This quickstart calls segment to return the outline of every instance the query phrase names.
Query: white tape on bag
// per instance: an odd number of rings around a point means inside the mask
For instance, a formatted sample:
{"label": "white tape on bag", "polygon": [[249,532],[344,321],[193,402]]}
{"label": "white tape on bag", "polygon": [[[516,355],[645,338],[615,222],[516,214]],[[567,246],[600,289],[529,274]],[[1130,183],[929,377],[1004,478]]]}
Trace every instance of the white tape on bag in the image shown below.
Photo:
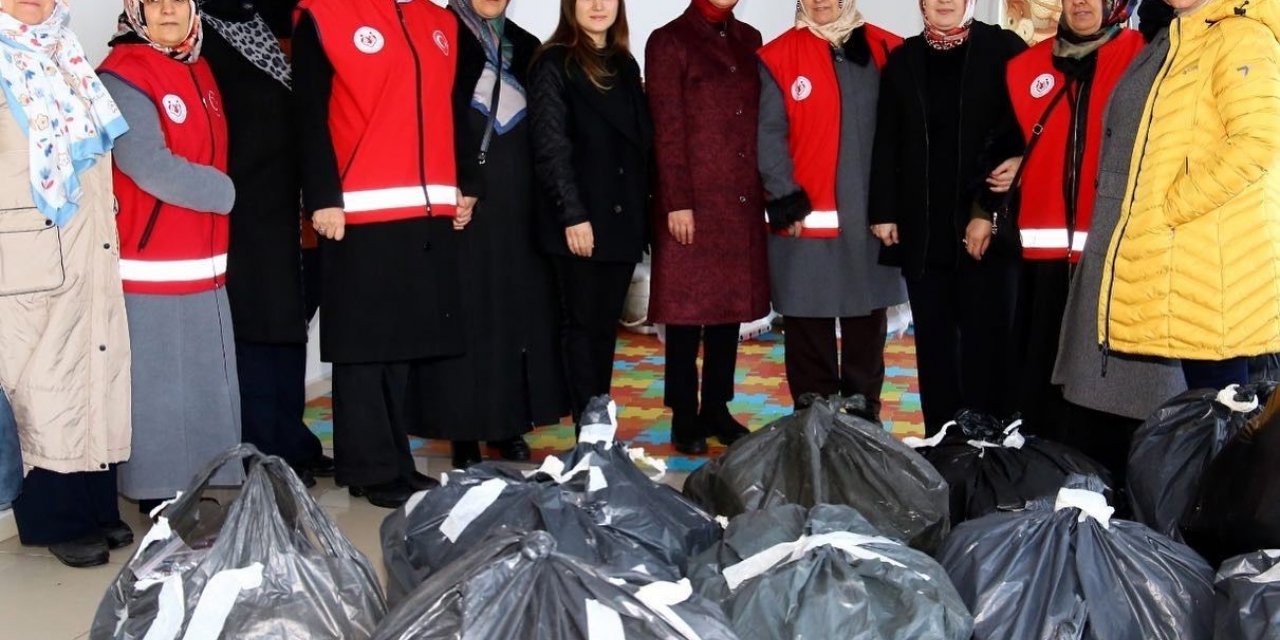
{"label": "white tape on bag", "polygon": [[1216,397],[1216,401],[1237,413],[1246,413],[1251,412],[1259,408],[1260,404],[1259,398],[1255,395],[1245,401],[1240,401],[1236,399],[1240,385],[1233,384],[1220,391]]}
{"label": "white tape on bag", "polygon": [[[409,516],[425,498],[428,492],[424,491],[420,491],[412,494],[403,507],[405,515]],[[447,475],[442,475],[442,479],[447,478]],[[443,481],[440,486],[444,486]]]}
{"label": "white tape on bag", "polygon": [[[850,532],[833,532],[814,536],[803,536],[795,541],[774,545],[722,571],[723,576],[730,590],[735,590],[744,582],[767,572],[775,567],[798,560],[813,550],[825,546],[836,548],[854,559],[878,561],[904,569],[909,568],[900,562],[866,547],[868,545],[901,546],[900,542],[878,536],[867,536]],[[926,574],[920,573],[927,580],[931,579]]]}
{"label": "white tape on bag", "polygon": [[148,548],[151,544],[168,540],[172,537],[173,533],[167,517],[160,516],[152,527],[147,533],[139,544],[134,556],[135,559],[141,556],[144,550]]}
{"label": "white tape on bag", "polygon": [[508,483],[501,479],[495,478],[486,481],[468,490],[451,510],[440,527],[441,533],[451,542],[456,542],[461,533],[478,517],[496,502]]}
{"label": "white tape on bag", "polygon": [[588,599],[585,603],[587,626],[587,636],[589,640],[625,640],[625,633],[620,614],[594,599]]}
{"label": "white tape on bag", "polygon": [[660,482],[667,472],[667,466],[665,460],[647,455],[643,448],[626,448],[629,459],[639,467],[646,467],[654,472],[645,474],[651,481]]}
{"label": "white tape on bag", "polygon": [[914,437],[909,437],[903,438],[902,442],[912,449],[927,448],[937,447],[945,438],[950,428],[957,425],[956,421],[952,421],[945,424],[940,431],[931,438],[925,439]]}
{"label": "white tape on bag", "polygon": [[[180,632],[185,619],[185,599],[182,575],[174,574],[160,580],[141,580],[135,584],[135,592],[142,592],[157,584],[162,585],[158,598],[158,612],[142,640],[174,640]],[[120,636],[120,629],[117,629],[116,636]]]}
{"label": "white tape on bag", "polygon": [[256,589],[262,585],[264,566],[260,563],[254,563],[245,568],[223,571],[213,575],[205,586],[193,613],[183,640],[216,640],[222,635],[227,618],[242,591]]}
{"label": "white tape on bag", "polygon": [[593,460],[593,454],[588,453],[569,471],[565,473],[563,461],[553,456],[547,458],[537,470],[524,472],[525,477],[532,477],[540,474],[547,476],[558,484],[564,484],[581,473],[589,473],[588,491],[596,491],[608,486],[601,470],[590,465]]}
{"label": "white tape on bag", "polygon": [[608,410],[609,424],[598,424],[582,425],[578,440],[578,444],[603,444],[606,450],[611,449],[615,440],[617,423],[617,406],[615,402],[609,401]]}
{"label": "white tape on bag", "polygon": [[1269,570],[1258,575],[1247,579],[1251,582],[1257,584],[1261,584],[1280,583],[1280,564],[1277,564]]}
{"label": "white tape on bag", "polygon": [[1103,494],[1087,490],[1067,488],[1061,488],[1058,494],[1055,505],[1055,511],[1073,508],[1081,510],[1078,522],[1083,523],[1091,517],[1099,522],[1105,529],[1109,529],[1111,519],[1114,514],[1115,509],[1107,504],[1106,498]]}
{"label": "white tape on bag", "polygon": [[646,585],[638,590],[635,596],[675,629],[685,640],[700,640],[700,635],[670,607],[686,601],[692,596],[693,591],[690,581],[686,578],[676,582],[656,582]]}

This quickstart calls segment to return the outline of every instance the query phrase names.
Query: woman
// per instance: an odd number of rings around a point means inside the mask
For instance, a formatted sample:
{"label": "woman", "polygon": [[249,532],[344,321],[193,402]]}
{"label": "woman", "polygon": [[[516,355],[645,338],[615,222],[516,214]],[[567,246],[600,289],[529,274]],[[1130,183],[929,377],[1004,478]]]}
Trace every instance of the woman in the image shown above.
{"label": "woman", "polygon": [[[853,0],[838,4],[830,0],[801,0],[796,11],[796,28],[778,37],[760,51],[762,84],[759,133],[759,166],[769,200],[766,204],[769,222],[775,233],[767,242],[773,307],[785,316],[785,365],[791,395],[796,402],[806,394],[864,396],[872,413],[878,415],[885,371],[883,351],[887,328],[887,308],[906,301],[899,270],[877,264],[878,244],[868,233],[867,203],[881,68],[901,39],[864,21]],[[837,320],[842,344],[837,350]]]}
{"label": "woman", "polygon": [[347,0],[309,0],[303,3],[292,42],[296,104],[300,131],[304,206],[321,238],[324,268],[321,314],[321,358],[333,363],[334,443],[337,482],[377,506],[394,509],[434,482],[417,472],[407,435],[421,426],[426,436],[449,435],[423,414],[423,407],[441,406],[435,395],[447,389],[445,360],[462,354],[465,344],[460,299],[459,232],[470,220],[469,204],[458,200],[451,94],[456,73],[458,22],[448,11],[429,2],[351,2]]}
{"label": "woman", "polygon": [[1021,147],[1004,82],[1006,63],[1027,47],[1014,33],[973,20],[974,0],[922,0],[925,32],[910,39],[888,59],[880,92],[871,197],[872,232],[885,244],[884,260],[902,266],[914,317],[920,387],[926,430],[933,435],[962,408],[1001,416],[1012,411],[1012,359],[1005,346],[1013,326],[1017,256],[989,250],[991,225],[974,206],[976,200],[992,201],[1011,184]]}
{"label": "woman", "polygon": [[48,547],[53,556],[73,568],[107,564],[110,550],[132,544],[133,533],[121,522],[116,495],[116,465],[130,456],[130,345],[117,260],[119,255],[108,152],[127,127],[118,109],[85,59],[82,47],[70,28],[70,6],[65,0],[0,0],[0,263],[0,394],[11,404],[27,474],[13,509],[21,543]]}
{"label": "woman", "polygon": [[229,149],[228,172],[238,195],[230,216],[227,286],[236,345],[243,439],[270,455],[282,456],[309,486],[315,477],[333,475],[333,459],[324,456],[320,440],[303,424],[307,330],[302,287],[299,211],[300,178],[296,164],[279,160],[297,155],[298,145],[292,119],[291,70],[278,41],[252,2],[241,0],[204,0],[199,7],[205,30],[202,52],[218,84],[226,113]]}
{"label": "woman", "polygon": [[559,25],[551,38],[538,53],[530,77],[530,96],[536,176],[542,189],[538,230],[540,247],[552,256],[564,318],[562,338],[573,416],[576,423],[590,398],[610,392],[617,327],[634,269],[646,244],[652,128],[636,61],[629,52],[625,0],[561,0]]}
{"label": "woman", "polygon": [[[121,268],[133,354],[133,454],[120,471],[120,491],[147,513],[164,500],[172,498],[216,455],[240,442],[240,403],[231,318],[225,287],[229,212],[235,202],[235,191],[227,170],[227,135],[221,97],[208,65],[200,56],[204,30],[191,0],[125,0],[118,32],[100,69],[103,81],[131,126],[117,144],[114,179],[121,247]],[[215,478],[216,484],[233,485],[241,482],[244,470],[229,464]]]}
{"label": "woman", "polygon": [[[740,324],[764,317],[769,311],[765,228],[758,216],[764,206],[756,153],[760,81],[754,70],[761,41],[759,31],[735,18],[732,10],[739,0],[693,0],[682,16],[652,33],[648,41],[646,55],[648,101],[654,120],[658,202],[653,227],[653,276],[649,313],[650,321],[666,324],[665,404],[673,410],[671,444],[685,454],[705,454],[707,436],[729,445],[748,432],[727,410],[732,398]],[[701,408],[696,361],[700,342],[703,348]]]}
{"label": "woman", "polygon": [[1128,176],[1125,201],[1104,269],[1098,321],[1098,337],[1105,351],[1180,359],[1189,388],[1219,388],[1248,381],[1248,357],[1280,351],[1280,237],[1274,230],[1280,228],[1280,76],[1280,15],[1274,0],[1166,0],[1178,15],[1170,29],[1171,51],[1166,57],[1165,70],[1148,98],[1147,117],[1138,129],[1134,171]]}
{"label": "woman", "polygon": [[451,0],[449,7],[459,17],[458,72],[453,91],[455,135],[460,187],[465,201],[474,207],[474,218],[462,236],[462,262],[467,284],[463,289],[463,312],[468,328],[467,355],[453,362],[459,369],[448,377],[456,385],[444,410],[455,412],[454,466],[465,467],[482,459],[477,441],[484,440],[505,460],[525,461],[532,455],[522,435],[533,427],[558,423],[569,411],[558,339],[559,320],[551,266],[536,247],[533,229],[534,176],[530,126],[527,117],[528,68],[540,41],[506,18],[507,0]]}
{"label": "woman", "polygon": [[1169,32],[1160,26],[1167,25],[1173,16],[1151,11],[1151,7],[1167,7],[1162,0],[1144,0],[1139,12],[1143,34],[1149,33],[1153,41],[1137,54],[1114,87],[1102,120],[1094,120],[1103,132],[1096,175],[1097,184],[1087,236],[1080,260],[1072,275],[1052,382],[1061,385],[1067,403],[1064,421],[1072,426],[1063,433],[1071,444],[1109,469],[1115,489],[1121,493],[1126,485],[1128,455],[1133,434],[1163,403],[1186,389],[1178,361],[1113,353],[1107,358],[1105,376],[1103,372],[1103,356],[1097,348],[1097,306],[1109,241],[1119,220],[1137,132],[1142,119],[1144,103],[1169,51]]}
{"label": "woman", "polygon": [[1139,32],[1124,28],[1133,3],[1127,0],[1068,0],[1055,38],[1042,42],[1016,57],[1008,66],[1007,86],[1023,136],[1029,143],[1016,196],[1020,204],[1018,222],[1022,249],[1019,348],[1022,375],[1019,407],[1027,429],[1059,441],[1069,440],[1074,426],[1063,420],[1067,416],[1060,389],[1051,382],[1069,283],[1087,240],[1092,212],[1099,150],[1103,137],[1102,114],[1115,83],[1145,42]]}

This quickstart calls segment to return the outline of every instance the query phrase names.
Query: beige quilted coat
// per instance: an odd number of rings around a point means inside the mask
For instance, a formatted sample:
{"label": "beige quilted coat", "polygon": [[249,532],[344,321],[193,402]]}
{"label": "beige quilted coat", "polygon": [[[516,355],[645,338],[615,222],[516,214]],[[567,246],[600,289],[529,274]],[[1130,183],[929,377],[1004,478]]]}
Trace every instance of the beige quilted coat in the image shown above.
{"label": "beige quilted coat", "polygon": [[1099,338],[1116,352],[1211,361],[1280,351],[1280,15],[1280,0],[1211,0],[1207,5],[1174,21],[1170,28],[1171,51],[1148,99],[1132,162],[1119,226],[1111,242],[1100,299]]}
{"label": "beige quilted coat", "polygon": [[64,228],[55,227],[34,207],[28,180],[27,139],[10,112],[4,93],[0,91],[0,386],[14,407],[25,465],[63,473],[102,470],[129,457],[131,432],[130,347],[119,270],[110,158],[105,158],[84,175],[80,213]]}

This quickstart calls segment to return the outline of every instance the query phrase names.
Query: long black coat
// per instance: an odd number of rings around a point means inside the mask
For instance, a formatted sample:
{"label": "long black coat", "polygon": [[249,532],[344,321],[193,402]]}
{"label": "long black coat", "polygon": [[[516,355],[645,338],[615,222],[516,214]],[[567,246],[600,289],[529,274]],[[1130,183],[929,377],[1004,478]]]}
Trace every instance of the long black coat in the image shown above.
{"label": "long black coat", "polygon": [[[927,263],[924,239],[930,215],[927,184],[930,153],[926,113],[928,45],[922,36],[914,36],[891,54],[882,72],[876,135],[873,156],[869,219],[872,224],[897,223],[902,244],[882,254],[882,261],[902,267],[907,278],[920,276]],[[956,207],[956,243],[960,240],[969,221],[970,204],[977,198],[988,206],[1000,199],[986,191],[984,177],[1003,160],[1021,154],[1022,140],[1006,89],[1005,70],[1007,62],[1027,47],[1016,34],[991,25],[974,22],[964,65],[960,115],[961,136],[957,161],[960,206]]]}
{"label": "long black coat", "polygon": [[230,219],[227,284],[236,341],[281,344],[305,343],[307,328],[303,302],[299,219],[301,186],[298,165],[289,160],[298,156],[297,132],[293,122],[293,99],[289,88],[253,65],[213,29],[206,26],[203,53],[219,85],[228,126],[229,142],[229,175],[235,184],[237,197]]}
{"label": "long black coat", "polygon": [[[637,63],[629,56],[616,57],[618,68],[610,92],[621,92],[622,96],[607,94],[594,86],[580,70],[565,65],[566,55],[564,47],[552,47],[539,56],[531,70],[529,92],[536,175],[541,189],[539,206],[538,235],[543,250],[554,255],[570,256],[564,229],[583,222],[591,222],[596,245],[591,260],[609,262],[639,262],[646,244],[651,184],[652,127]],[[628,118],[613,106],[617,100],[629,100],[636,117]]]}

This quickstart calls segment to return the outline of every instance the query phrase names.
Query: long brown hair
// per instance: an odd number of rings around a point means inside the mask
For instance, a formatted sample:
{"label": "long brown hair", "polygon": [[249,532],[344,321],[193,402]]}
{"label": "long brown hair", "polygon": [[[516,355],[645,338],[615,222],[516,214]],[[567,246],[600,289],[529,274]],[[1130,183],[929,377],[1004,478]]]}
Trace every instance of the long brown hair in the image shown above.
{"label": "long brown hair", "polygon": [[616,72],[606,67],[604,59],[619,53],[629,56],[629,28],[627,20],[625,0],[618,0],[617,18],[606,34],[606,46],[602,49],[597,49],[591,37],[577,22],[576,13],[577,0],[560,0],[560,21],[551,38],[541,47],[535,60],[552,47],[561,46],[566,48],[566,67],[570,64],[577,66],[598,89],[607,90],[612,86],[612,79]]}

